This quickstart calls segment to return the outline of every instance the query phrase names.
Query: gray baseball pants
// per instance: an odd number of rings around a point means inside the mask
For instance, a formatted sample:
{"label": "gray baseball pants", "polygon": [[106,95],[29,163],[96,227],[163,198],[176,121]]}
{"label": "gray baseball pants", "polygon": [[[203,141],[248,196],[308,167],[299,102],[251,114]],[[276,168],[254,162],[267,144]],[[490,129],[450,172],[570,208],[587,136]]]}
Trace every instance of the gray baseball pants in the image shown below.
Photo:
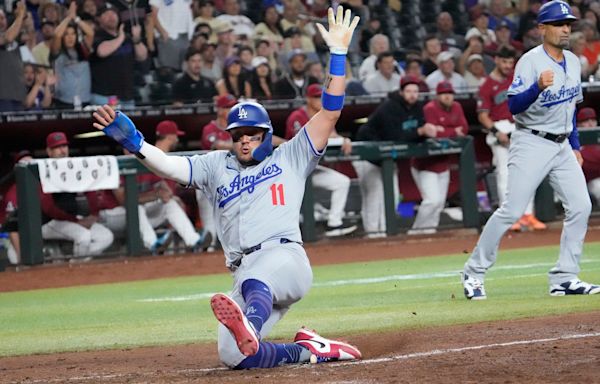
{"label": "gray baseball pants", "polygon": [[585,178],[582,170],[578,163],[568,140],[560,144],[518,129],[512,136],[509,151],[507,195],[505,200],[488,221],[473,252],[463,268],[466,273],[483,281],[485,272],[496,262],[498,248],[501,238],[511,225],[521,217],[529,201],[547,174],[552,187],[560,199],[565,211],[565,216],[558,261],[549,273],[549,284],[559,284],[577,277],[580,270],[579,266],[588,219],[591,209],[591,202],[587,191]]}

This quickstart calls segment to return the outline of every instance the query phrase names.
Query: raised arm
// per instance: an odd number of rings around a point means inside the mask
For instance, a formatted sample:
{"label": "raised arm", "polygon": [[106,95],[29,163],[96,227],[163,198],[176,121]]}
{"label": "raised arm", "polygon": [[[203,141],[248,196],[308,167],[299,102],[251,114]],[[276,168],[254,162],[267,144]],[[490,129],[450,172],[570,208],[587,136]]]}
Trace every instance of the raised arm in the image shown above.
{"label": "raised arm", "polygon": [[313,116],[306,126],[307,133],[318,151],[324,149],[330,136],[335,129],[335,125],[340,116],[344,101],[345,87],[345,64],[347,51],[354,31],[359,21],[359,17],[355,16],[352,20],[351,12],[347,9],[344,16],[342,7],[337,7],[337,16],[335,16],[332,7],[328,11],[328,31],[320,24],[316,25],[330,50],[330,56],[329,75],[324,85],[324,90],[322,96],[322,109]]}
{"label": "raised arm", "polygon": [[93,115],[96,121],[93,124],[95,128],[104,131],[105,134],[118,142],[125,148],[136,155],[140,161],[154,173],[162,177],[173,180],[183,185],[189,185],[191,181],[191,166],[188,157],[167,155],[160,149],[144,141],[144,137],[127,116],[119,111],[114,111],[109,105],[104,105],[97,110]]}
{"label": "raised arm", "polygon": [[25,18],[27,14],[25,0],[20,0],[16,5],[14,22],[9,27],[6,31],[3,36],[0,34],[0,45],[3,45],[11,43],[18,37],[22,27]]}

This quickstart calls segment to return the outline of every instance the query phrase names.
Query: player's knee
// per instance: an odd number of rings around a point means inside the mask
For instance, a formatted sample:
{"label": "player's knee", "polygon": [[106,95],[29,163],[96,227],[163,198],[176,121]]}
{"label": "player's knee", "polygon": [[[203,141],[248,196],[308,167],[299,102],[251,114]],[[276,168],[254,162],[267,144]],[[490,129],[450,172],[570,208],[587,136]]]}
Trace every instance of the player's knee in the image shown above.
{"label": "player's knee", "polygon": [[575,216],[581,216],[587,219],[590,214],[592,209],[592,205],[589,196],[586,198],[576,202],[569,202],[570,207],[568,214]]}
{"label": "player's knee", "polygon": [[101,225],[101,229],[99,234],[97,238],[101,243],[106,245],[106,247],[110,246],[113,243],[114,239],[114,235],[112,231],[107,228]]}
{"label": "player's knee", "polygon": [[92,238],[92,234],[90,230],[88,229],[84,229],[73,234],[73,242],[79,245],[89,245],[91,242]]}
{"label": "player's knee", "polygon": [[506,221],[513,223],[520,219],[525,209],[525,207],[521,208],[513,206],[507,204],[503,204],[498,211],[497,210],[499,216],[506,219]]}

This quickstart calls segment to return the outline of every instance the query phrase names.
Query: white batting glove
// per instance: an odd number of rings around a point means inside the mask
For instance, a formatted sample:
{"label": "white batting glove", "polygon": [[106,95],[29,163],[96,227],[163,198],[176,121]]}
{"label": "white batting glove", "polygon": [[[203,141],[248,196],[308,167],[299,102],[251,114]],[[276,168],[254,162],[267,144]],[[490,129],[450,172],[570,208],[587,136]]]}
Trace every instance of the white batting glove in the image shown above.
{"label": "white batting glove", "polygon": [[351,17],[351,10],[346,10],[345,15],[344,15],[342,6],[337,6],[337,17],[334,17],[333,7],[328,9],[328,18],[329,30],[328,32],[322,24],[318,23],[316,25],[323,38],[327,44],[332,54],[346,54],[352,38],[353,33],[361,17],[355,16],[350,23]]}

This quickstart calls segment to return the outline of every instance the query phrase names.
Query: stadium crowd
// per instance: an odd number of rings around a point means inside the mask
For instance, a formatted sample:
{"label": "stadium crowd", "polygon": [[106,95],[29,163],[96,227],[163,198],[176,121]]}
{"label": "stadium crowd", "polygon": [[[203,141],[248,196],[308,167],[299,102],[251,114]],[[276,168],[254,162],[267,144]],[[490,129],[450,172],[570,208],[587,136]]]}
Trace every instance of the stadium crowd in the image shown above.
{"label": "stadium crowd", "polygon": [[[216,95],[230,94],[236,97],[263,99],[305,97],[307,85],[322,81],[326,48],[314,22],[322,21],[328,2],[296,0],[143,0],[139,1],[121,0],[17,0],[5,2],[0,18],[0,111],[34,110],[48,108],[80,108],[89,104],[117,104],[124,108],[147,103],[180,104],[212,101]],[[493,54],[501,47],[510,47],[520,54],[541,42],[535,16],[541,4],[539,0],[512,2],[502,0],[472,1],[375,1],[352,0],[340,2],[362,17],[362,23],[349,55],[349,95],[373,94],[384,95],[399,88],[401,77],[409,73],[421,78],[420,91],[433,90],[440,81],[449,79],[457,93],[478,87],[493,68]],[[574,14],[581,19],[573,25],[572,49],[581,59],[584,80],[596,75],[600,50],[598,31],[600,5],[597,1],[571,0]],[[417,14],[420,25],[402,25],[405,15]],[[417,39],[406,40],[411,31]]]}
{"label": "stadium crowd", "polygon": [[[202,150],[230,149],[232,139],[225,130],[227,111],[240,99],[303,99],[306,104],[289,117],[284,140],[293,137],[299,126],[317,109],[321,85],[328,50],[314,24],[323,21],[330,2],[321,0],[19,0],[6,2],[0,13],[0,112],[65,108],[78,110],[87,106],[107,104],[129,109],[142,104],[182,105],[196,103],[214,103],[218,115],[203,129]],[[503,198],[502,148],[509,146],[509,136],[494,123],[513,117],[494,110],[506,100],[506,90],[512,78],[512,67],[521,54],[542,42],[535,19],[542,1],[471,0],[453,1],[347,0],[340,3],[362,17],[347,62],[347,95],[387,96],[354,138],[361,141],[378,140],[417,141],[427,138],[465,136],[470,131],[461,105],[454,100],[454,94],[483,90],[477,109],[480,123],[488,135],[498,178],[498,197]],[[174,186],[155,179],[139,183],[148,186],[140,199],[140,228],[146,248],[155,253],[172,237],[171,229],[157,235],[154,229],[167,220],[191,250],[207,250],[217,246],[208,206],[201,193],[196,196],[205,230],[199,235],[190,222],[185,228],[174,228],[185,210],[176,197]],[[423,200],[410,234],[434,233],[446,200],[449,180],[448,159],[441,157],[411,161],[411,172]],[[569,2],[578,20],[572,25],[571,50],[580,58],[583,82],[600,77],[600,1],[576,0]],[[92,218],[75,214],[56,218],[105,235],[91,237],[105,242],[95,248],[74,238],[74,253],[86,257],[111,245],[113,231],[122,230],[122,190],[91,197]],[[358,160],[352,164],[358,176],[362,199],[362,223],[367,237],[385,236],[385,222],[380,164]],[[333,236],[351,234],[357,227],[341,223],[350,179],[329,168],[320,167],[316,185],[332,192],[332,205],[326,231]],[[165,121],[155,128],[167,151],[174,148],[181,133],[173,122]],[[48,137],[48,156],[65,154],[52,149],[69,144],[59,131]],[[530,210],[513,228],[545,229]],[[585,170],[593,196],[600,198],[597,170]],[[596,112],[588,108],[580,111],[584,126],[595,126]],[[7,218],[17,205],[6,196],[3,203]],[[424,106],[418,101],[419,94],[429,92],[433,98]],[[343,152],[351,151],[351,139],[343,139]],[[589,149],[589,164],[594,164],[595,152]],[[16,162],[29,158],[29,154],[15,157]],[[505,88],[489,90],[496,82]]]}

